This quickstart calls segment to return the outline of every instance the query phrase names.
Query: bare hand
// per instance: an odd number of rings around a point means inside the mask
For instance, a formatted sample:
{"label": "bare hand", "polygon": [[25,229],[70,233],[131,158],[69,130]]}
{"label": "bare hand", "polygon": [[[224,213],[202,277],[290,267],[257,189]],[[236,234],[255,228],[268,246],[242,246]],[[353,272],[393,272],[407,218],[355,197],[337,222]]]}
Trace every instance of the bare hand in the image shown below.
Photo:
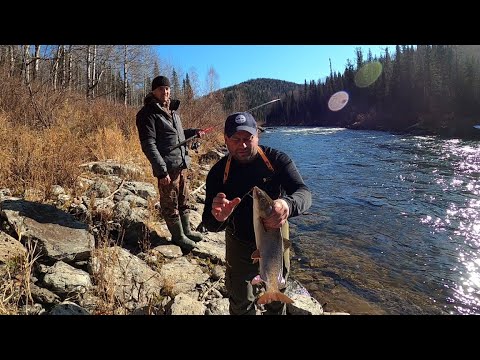
{"label": "bare hand", "polygon": [[218,222],[222,222],[226,220],[231,214],[236,206],[240,203],[241,199],[237,197],[230,201],[226,199],[226,195],[223,193],[218,193],[214,198],[212,204],[212,214]]}
{"label": "bare hand", "polygon": [[168,175],[162,178],[158,178],[158,187],[165,186],[165,185],[169,185],[171,181],[171,179],[169,175],[167,174]]}
{"label": "bare hand", "polygon": [[263,223],[266,229],[276,229],[281,228],[284,223],[286,222],[289,215],[289,209],[288,205],[286,201],[282,199],[278,199],[274,201],[272,212],[267,218],[263,219]]}
{"label": "bare hand", "polygon": [[205,136],[206,132],[201,130],[200,130],[199,131],[198,130],[196,134],[199,138],[203,138],[201,137]]}

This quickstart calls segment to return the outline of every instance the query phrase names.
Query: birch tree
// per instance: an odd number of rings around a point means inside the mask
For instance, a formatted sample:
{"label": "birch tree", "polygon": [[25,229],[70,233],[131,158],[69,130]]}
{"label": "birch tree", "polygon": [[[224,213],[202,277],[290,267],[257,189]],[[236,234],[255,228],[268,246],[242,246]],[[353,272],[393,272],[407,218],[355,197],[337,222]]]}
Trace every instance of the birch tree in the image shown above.
{"label": "birch tree", "polygon": [[87,45],[86,52],[86,72],[87,76],[86,93],[86,97],[90,99],[96,97],[97,88],[105,71],[107,67],[107,64],[114,60],[113,56],[112,58],[114,46],[108,45],[101,46],[93,45]]}
{"label": "birch tree", "polygon": [[145,83],[149,76],[147,75],[154,65],[154,58],[150,46],[134,45],[121,45],[121,51],[122,57],[121,61],[123,82],[123,100],[124,104],[137,105],[141,102],[140,98],[145,94]]}
{"label": "birch tree", "polygon": [[22,76],[25,84],[28,85],[30,82],[30,53],[29,48],[30,50],[30,45],[23,45],[22,50]]}
{"label": "birch tree", "polygon": [[212,93],[219,88],[219,77],[217,73],[213,67],[210,67],[207,74],[207,80],[206,78],[207,86],[207,94],[211,94]]}
{"label": "birch tree", "polygon": [[32,78],[34,81],[37,77],[39,72],[40,56],[40,51],[41,45],[34,45],[34,58],[32,59],[33,65],[32,69],[33,68]]}

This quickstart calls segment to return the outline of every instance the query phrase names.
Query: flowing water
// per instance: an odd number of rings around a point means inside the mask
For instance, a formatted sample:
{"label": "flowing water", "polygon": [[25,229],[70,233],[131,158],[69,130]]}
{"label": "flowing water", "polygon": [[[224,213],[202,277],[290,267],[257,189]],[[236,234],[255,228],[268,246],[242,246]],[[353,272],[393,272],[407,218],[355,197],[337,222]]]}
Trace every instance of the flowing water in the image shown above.
{"label": "flowing water", "polygon": [[374,131],[357,131],[335,128],[305,128],[279,127],[269,128],[261,134],[260,143],[286,152],[295,162],[313,195],[313,205],[306,214],[291,219],[291,237],[293,242],[292,275],[302,282],[327,311],[344,311],[353,314],[480,314],[480,141],[446,140],[433,137],[404,136]]}

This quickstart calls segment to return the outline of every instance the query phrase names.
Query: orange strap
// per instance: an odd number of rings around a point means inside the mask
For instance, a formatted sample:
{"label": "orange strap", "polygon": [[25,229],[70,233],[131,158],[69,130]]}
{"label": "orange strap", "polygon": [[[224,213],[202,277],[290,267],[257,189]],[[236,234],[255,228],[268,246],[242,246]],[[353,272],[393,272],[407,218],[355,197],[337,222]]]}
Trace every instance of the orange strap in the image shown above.
{"label": "orange strap", "polygon": [[264,161],[264,162],[269,170],[273,172],[274,172],[274,169],[270,162],[261,148],[258,146],[257,148],[258,152]]}
{"label": "orange strap", "polygon": [[[259,154],[262,158],[265,164],[270,171],[274,172],[274,169],[269,160],[263,151],[260,147],[261,146],[257,146],[257,150]],[[224,172],[223,183],[224,184],[225,184],[228,178],[230,168],[231,164],[231,159],[232,159],[231,155],[229,155],[227,161]]]}
{"label": "orange strap", "polygon": [[225,184],[228,177],[230,167],[231,163],[231,156],[229,153],[228,157],[224,172],[223,183],[224,184]]}

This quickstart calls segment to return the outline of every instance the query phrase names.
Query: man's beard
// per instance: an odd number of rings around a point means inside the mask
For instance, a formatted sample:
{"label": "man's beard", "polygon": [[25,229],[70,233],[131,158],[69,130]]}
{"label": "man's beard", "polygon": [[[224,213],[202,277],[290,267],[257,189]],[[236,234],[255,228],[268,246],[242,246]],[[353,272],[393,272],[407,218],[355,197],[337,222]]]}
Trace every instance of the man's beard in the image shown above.
{"label": "man's beard", "polygon": [[244,164],[252,162],[255,160],[257,153],[253,148],[251,152],[247,157],[244,156],[240,158],[238,155],[234,157],[240,163]]}

